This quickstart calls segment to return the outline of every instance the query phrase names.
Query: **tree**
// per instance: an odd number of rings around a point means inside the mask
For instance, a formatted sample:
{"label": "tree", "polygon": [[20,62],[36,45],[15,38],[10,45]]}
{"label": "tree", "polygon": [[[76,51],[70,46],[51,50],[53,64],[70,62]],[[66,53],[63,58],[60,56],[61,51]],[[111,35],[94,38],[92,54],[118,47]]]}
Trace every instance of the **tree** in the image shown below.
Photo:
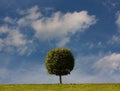
{"label": "tree", "polygon": [[62,83],[62,76],[65,75],[71,74],[69,73],[73,70],[74,66],[74,58],[70,50],[66,48],[55,48],[49,51],[48,52],[46,56],[45,63],[47,70],[49,74],[53,74],[59,76],[59,79],[61,85]]}

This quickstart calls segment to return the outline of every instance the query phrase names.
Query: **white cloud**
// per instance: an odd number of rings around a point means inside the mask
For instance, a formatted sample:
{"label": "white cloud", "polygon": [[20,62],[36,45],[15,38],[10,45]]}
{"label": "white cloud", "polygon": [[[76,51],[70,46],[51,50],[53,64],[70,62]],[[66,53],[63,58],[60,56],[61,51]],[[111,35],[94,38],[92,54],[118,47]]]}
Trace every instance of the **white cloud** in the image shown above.
{"label": "white cloud", "polygon": [[86,45],[89,49],[98,48],[104,47],[102,42],[100,41],[95,43],[91,42],[86,43]]}
{"label": "white cloud", "polygon": [[119,5],[118,1],[112,0],[103,0],[103,2],[102,2],[104,6],[105,6],[109,9],[107,10],[111,10],[115,8]]}
{"label": "white cloud", "polygon": [[0,26],[0,35],[5,34],[4,38],[0,38],[0,49],[3,49],[4,50],[3,46],[4,47],[13,46],[14,47],[18,47],[26,44],[26,39],[24,38],[25,36],[21,33],[20,33],[19,29],[14,29],[16,28],[9,27],[6,25],[4,26]]}
{"label": "white cloud", "polygon": [[[119,34],[117,34],[115,35],[113,35],[111,39],[106,43],[111,44],[117,44],[115,43],[119,44],[120,42],[120,38]],[[118,33],[120,32],[120,13],[119,10],[116,14],[116,18],[117,18],[115,22],[116,26],[117,24],[118,29]]]}
{"label": "white cloud", "polygon": [[3,45],[4,43],[7,47],[7,45],[12,46],[10,45],[15,46],[19,46],[24,45],[26,41],[25,42],[24,37],[22,33],[20,33],[19,29],[15,29],[11,27],[5,26],[1,26],[0,29],[0,34],[3,35],[1,34],[5,34],[7,35],[3,38],[1,38],[1,42],[4,41]]}
{"label": "white cloud", "polygon": [[18,18],[17,24],[20,26],[25,26],[30,24],[34,21],[41,17],[42,15],[39,11],[39,10],[38,6],[35,6],[27,10],[18,10],[18,13],[23,15],[23,17],[19,19]]}
{"label": "white cloud", "polygon": [[61,39],[60,40],[57,44],[58,47],[62,47],[66,45],[70,40],[70,38],[69,37],[65,37]]}
{"label": "white cloud", "polygon": [[10,32],[9,31],[9,29],[7,25],[3,25],[5,26],[0,26],[0,35],[6,33]]}
{"label": "white cloud", "polygon": [[116,16],[117,14],[117,18],[116,23],[120,31],[120,12],[117,12]]}
{"label": "white cloud", "polygon": [[7,45],[9,45],[12,46],[10,45],[14,46],[18,46],[25,45],[26,41],[26,39],[25,41],[23,36],[19,31],[15,30],[11,32],[10,33],[6,39],[5,38],[6,44]]}
{"label": "white cloud", "polygon": [[120,36],[116,35],[114,35],[110,41],[107,42],[111,44],[120,43]]}
{"label": "white cloud", "polygon": [[19,26],[26,26],[27,24],[26,23],[26,19],[24,18],[20,18],[17,23],[18,23]]}
{"label": "white cloud", "polygon": [[2,20],[7,23],[14,24],[15,20],[10,17],[6,16],[8,17],[6,17]]}
{"label": "white cloud", "polygon": [[[54,44],[58,46],[58,47],[62,47],[66,45],[69,41],[70,43],[70,35],[74,35],[77,32],[82,32],[84,31],[92,25],[96,23],[96,19],[95,15],[89,15],[87,11],[73,12],[68,12],[64,14],[61,12],[56,12],[52,13],[52,15],[48,17],[44,15],[42,15],[38,6],[35,6],[31,8],[26,10],[18,10],[17,12],[19,13],[20,17],[21,18],[12,18],[8,16],[3,19],[5,24],[0,26],[0,35],[5,34],[4,38],[1,38],[1,42],[0,47],[4,50],[2,46],[8,47],[4,49],[6,50],[13,51],[13,48],[17,48],[16,50],[20,53],[18,54],[22,54],[26,53],[26,51],[30,49],[29,53],[32,53],[35,48],[33,44],[34,40],[31,44],[30,42],[36,38],[40,40],[41,41],[52,40],[54,40],[58,43]],[[34,32],[31,38],[29,40],[29,34],[24,34],[24,29],[28,29],[26,28],[30,29],[30,31]],[[11,25],[12,23],[12,27]],[[2,42],[3,41],[5,42]]]}
{"label": "white cloud", "polygon": [[57,37],[59,38],[67,36],[69,33],[73,34],[79,31],[81,31],[79,32],[86,30],[84,29],[88,28],[96,22],[95,16],[93,15],[88,15],[88,12],[86,11],[83,11],[79,12],[75,12],[71,13],[69,12],[65,14],[60,13],[62,12],[58,12],[54,13],[51,17],[43,17],[43,18],[36,21],[32,23],[32,27],[35,29],[36,33],[36,38],[37,36],[40,40],[41,39],[56,38]]}
{"label": "white cloud", "polygon": [[[35,6],[27,10],[25,10],[17,11],[21,14],[21,18],[16,18],[12,19],[12,18],[8,16],[3,19],[3,20],[5,24],[1,25],[0,28],[0,35],[4,36],[0,38],[0,49],[1,51],[12,52],[14,51],[14,49],[22,55],[26,53],[28,54],[26,55],[28,55],[34,51],[36,49],[32,47],[36,45],[33,45],[33,42],[29,42],[33,40],[33,38],[30,39],[30,40],[25,37],[30,37],[26,34],[24,34],[21,32],[25,30],[21,29],[23,30],[20,29],[23,28],[29,27],[30,29],[30,24],[41,16],[41,12],[40,14],[38,6]],[[12,24],[14,25],[9,25]]]}
{"label": "white cloud", "polygon": [[43,15],[39,12],[39,7],[37,6],[36,6],[32,7],[32,8],[28,10],[28,14],[30,14],[25,18],[33,20],[37,19],[41,16]]}
{"label": "white cloud", "polygon": [[111,39],[107,42],[109,44],[116,45],[120,43],[120,36],[118,35],[113,35]]}
{"label": "white cloud", "polygon": [[106,56],[100,59],[94,64],[94,68],[98,71],[99,71],[100,74],[108,74],[106,75],[117,74],[114,72],[120,73],[120,54],[119,53],[117,54],[118,53],[113,53],[113,54]]}
{"label": "white cloud", "polygon": [[[120,70],[120,54],[116,54],[114,53],[110,55],[104,57],[103,54],[95,55],[89,55],[85,56],[79,55],[75,62],[75,67],[71,73],[70,75],[66,76],[65,76],[63,81],[66,83],[119,83],[120,81],[117,79],[120,79],[120,75],[119,77]],[[110,72],[113,72],[114,69],[114,72],[114,73],[113,73],[111,74]],[[119,71],[119,73],[117,72],[115,73],[115,71],[118,71]],[[110,70],[105,70],[108,69]]]}
{"label": "white cloud", "polygon": [[118,36],[113,36],[112,39],[113,42],[119,42],[120,41],[120,37]]}
{"label": "white cloud", "polygon": [[28,57],[30,55],[37,50],[36,48],[37,44],[34,43],[34,40],[27,40],[26,43],[27,44],[23,46],[18,48],[18,51],[20,55],[24,55],[25,53]]}
{"label": "white cloud", "polygon": [[27,45],[27,39],[25,39],[25,36],[19,31],[21,30],[11,27],[6,26],[8,25],[2,25],[4,26],[0,26],[0,35],[4,34],[3,37],[4,35],[3,39],[1,36],[0,41],[0,51],[2,51],[10,53],[14,51],[14,47],[16,51],[17,50],[20,48],[22,48],[22,47]]}
{"label": "white cloud", "polygon": [[0,40],[0,52],[3,48],[4,46],[4,42],[1,38]]}

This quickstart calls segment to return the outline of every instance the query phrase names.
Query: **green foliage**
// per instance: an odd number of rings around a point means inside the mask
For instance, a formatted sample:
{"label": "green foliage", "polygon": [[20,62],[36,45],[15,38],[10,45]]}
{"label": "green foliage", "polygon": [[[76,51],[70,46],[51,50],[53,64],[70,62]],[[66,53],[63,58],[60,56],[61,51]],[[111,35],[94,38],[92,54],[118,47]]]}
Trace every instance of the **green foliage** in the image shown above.
{"label": "green foliage", "polygon": [[51,50],[47,53],[47,54],[45,62],[46,66],[47,69],[49,74],[61,75],[65,75],[70,74],[70,73],[73,69],[74,65],[74,58],[71,52],[71,51],[66,48],[55,48]]}
{"label": "green foliage", "polygon": [[12,84],[10,85],[4,84],[6,85],[0,85],[0,91],[120,91],[120,84],[62,84],[64,85],[56,84],[18,84],[20,85],[16,84]]}

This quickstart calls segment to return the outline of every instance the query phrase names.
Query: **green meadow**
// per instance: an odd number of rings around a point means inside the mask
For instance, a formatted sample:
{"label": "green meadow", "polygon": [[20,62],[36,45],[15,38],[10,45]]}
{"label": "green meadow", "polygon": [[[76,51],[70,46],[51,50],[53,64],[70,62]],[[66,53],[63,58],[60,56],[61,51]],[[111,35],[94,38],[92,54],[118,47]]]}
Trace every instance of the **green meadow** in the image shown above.
{"label": "green meadow", "polygon": [[0,91],[120,91],[120,84],[61,84],[63,85],[59,84],[1,84],[0,87]]}

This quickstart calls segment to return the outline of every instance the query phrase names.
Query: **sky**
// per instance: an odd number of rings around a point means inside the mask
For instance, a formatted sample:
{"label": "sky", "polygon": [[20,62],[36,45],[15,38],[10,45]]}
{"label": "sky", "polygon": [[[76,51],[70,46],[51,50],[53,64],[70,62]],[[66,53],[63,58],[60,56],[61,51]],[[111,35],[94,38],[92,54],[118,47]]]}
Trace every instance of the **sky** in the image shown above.
{"label": "sky", "polygon": [[63,76],[63,83],[120,83],[120,0],[0,0],[0,84],[41,84],[54,83],[58,83],[59,81],[57,76],[48,74],[45,65],[45,59],[47,52],[53,48],[60,47],[60,48],[64,47],[70,49],[74,56],[75,60],[75,66],[73,70],[70,75]]}

